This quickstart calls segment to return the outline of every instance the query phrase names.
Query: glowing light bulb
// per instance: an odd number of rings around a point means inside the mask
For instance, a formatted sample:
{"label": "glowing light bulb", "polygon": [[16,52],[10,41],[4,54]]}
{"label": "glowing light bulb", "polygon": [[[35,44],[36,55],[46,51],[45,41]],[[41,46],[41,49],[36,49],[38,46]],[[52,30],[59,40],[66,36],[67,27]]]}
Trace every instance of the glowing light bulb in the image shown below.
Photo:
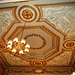
{"label": "glowing light bulb", "polygon": [[19,54],[23,54],[23,50],[21,50],[20,49]]}
{"label": "glowing light bulb", "polygon": [[13,39],[13,42],[18,42],[18,38],[17,37]]}
{"label": "glowing light bulb", "polygon": [[27,40],[23,39],[22,38],[21,43],[25,44],[27,42],[25,41]]}
{"label": "glowing light bulb", "polygon": [[75,72],[73,72],[73,75],[75,75]]}
{"label": "glowing light bulb", "polygon": [[10,45],[12,45],[12,40],[9,40],[8,43]]}
{"label": "glowing light bulb", "polygon": [[26,47],[24,51],[26,52],[29,52],[29,49],[27,48]]}
{"label": "glowing light bulb", "polygon": [[12,48],[12,46],[10,45],[8,45],[7,48]]}
{"label": "glowing light bulb", "polygon": [[28,44],[27,43],[25,47],[27,48],[30,48],[30,45]]}
{"label": "glowing light bulb", "polygon": [[14,47],[12,51],[14,53],[16,53],[16,49]]}

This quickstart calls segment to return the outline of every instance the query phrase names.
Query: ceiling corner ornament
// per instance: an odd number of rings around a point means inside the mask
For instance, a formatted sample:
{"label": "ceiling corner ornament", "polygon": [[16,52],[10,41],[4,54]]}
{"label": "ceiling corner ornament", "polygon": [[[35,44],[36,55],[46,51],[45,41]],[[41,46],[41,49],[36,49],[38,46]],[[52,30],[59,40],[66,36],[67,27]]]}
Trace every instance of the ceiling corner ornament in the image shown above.
{"label": "ceiling corner ornament", "polygon": [[17,17],[21,22],[25,21],[30,22],[32,22],[38,19],[39,17],[39,12],[37,8],[35,6],[31,5],[32,6],[28,5],[22,5],[24,6],[19,6],[16,11],[16,15]]}

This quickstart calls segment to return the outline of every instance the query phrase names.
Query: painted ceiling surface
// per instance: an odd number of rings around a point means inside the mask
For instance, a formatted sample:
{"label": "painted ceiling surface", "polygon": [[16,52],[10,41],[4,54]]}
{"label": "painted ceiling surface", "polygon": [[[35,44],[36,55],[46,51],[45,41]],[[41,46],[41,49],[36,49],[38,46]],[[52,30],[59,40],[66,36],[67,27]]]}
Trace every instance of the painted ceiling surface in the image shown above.
{"label": "painted ceiling surface", "polygon": [[12,10],[6,10],[8,11],[4,10],[2,11],[0,11],[0,37],[3,33],[3,32],[7,31],[7,29],[12,21],[14,20],[12,13]]}
{"label": "painted ceiling surface", "polygon": [[[41,6],[37,5],[31,4],[33,5],[27,4],[29,5],[22,3],[24,4],[20,4],[20,2],[18,6],[2,8],[0,10],[0,49],[1,53],[0,54],[0,58],[2,59],[0,63],[1,64],[3,65],[5,62],[7,68],[8,67],[13,67],[18,66],[22,67],[29,66],[39,67],[46,66],[64,66],[73,67],[75,63],[75,58],[74,60],[75,54],[74,56],[75,50],[75,5],[70,4],[66,6],[64,5],[56,6],[58,5],[39,5]],[[6,52],[5,50],[6,48],[6,44],[8,40],[12,39],[17,36],[20,39],[23,27],[24,29],[24,31],[23,38],[26,39],[27,43],[29,43],[31,47],[30,50],[29,54],[25,54],[21,56],[16,54],[14,55],[9,51]],[[24,28],[24,23],[26,20],[26,25]]]}
{"label": "painted ceiling surface", "polygon": [[75,32],[75,24],[74,26],[75,22],[74,24],[75,20],[75,6],[62,6],[58,7],[54,6],[55,7],[44,7],[42,8],[43,12],[43,18],[46,18],[47,19],[56,26],[56,28],[61,30],[66,33],[71,34]]}

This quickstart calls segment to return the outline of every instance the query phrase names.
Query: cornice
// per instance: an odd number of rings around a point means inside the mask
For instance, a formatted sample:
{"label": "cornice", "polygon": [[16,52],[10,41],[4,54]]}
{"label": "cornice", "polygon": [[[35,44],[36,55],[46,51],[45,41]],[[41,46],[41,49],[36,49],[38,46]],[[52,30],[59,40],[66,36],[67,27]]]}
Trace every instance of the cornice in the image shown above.
{"label": "cornice", "polygon": [[26,5],[27,4],[31,5],[31,4],[39,6],[48,6],[49,5],[50,6],[55,5],[59,6],[60,5],[75,5],[75,0],[64,0],[66,1],[60,0],[62,1],[58,0],[57,1],[55,0],[45,0],[47,1],[43,0],[44,1],[40,0],[28,0],[24,1],[16,1],[12,2],[8,1],[9,2],[4,2],[0,1],[0,8],[12,7],[17,6],[24,4]]}
{"label": "cornice", "polygon": [[39,67],[34,67],[36,68],[31,67],[21,67],[23,68],[19,67],[18,68],[16,67],[9,67],[4,71],[7,73],[35,73],[35,70],[37,69],[41,69],[42,71],[42,73],[67,73],[72,74],[70,73],[74,72],[74,67],[41,67],[43,68]]}

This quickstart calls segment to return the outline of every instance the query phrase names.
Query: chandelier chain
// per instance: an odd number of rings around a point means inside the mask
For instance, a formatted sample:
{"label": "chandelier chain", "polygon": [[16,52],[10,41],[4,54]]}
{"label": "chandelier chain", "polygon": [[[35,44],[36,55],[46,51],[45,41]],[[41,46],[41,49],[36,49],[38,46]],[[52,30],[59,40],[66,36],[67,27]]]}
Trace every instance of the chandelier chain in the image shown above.
{"label": "chandelier chain", "polygon": [[25,21],[24,25],[21,36],[20,41],[23,37],[24,31],[25,24],[26,26],[26,21]]}

